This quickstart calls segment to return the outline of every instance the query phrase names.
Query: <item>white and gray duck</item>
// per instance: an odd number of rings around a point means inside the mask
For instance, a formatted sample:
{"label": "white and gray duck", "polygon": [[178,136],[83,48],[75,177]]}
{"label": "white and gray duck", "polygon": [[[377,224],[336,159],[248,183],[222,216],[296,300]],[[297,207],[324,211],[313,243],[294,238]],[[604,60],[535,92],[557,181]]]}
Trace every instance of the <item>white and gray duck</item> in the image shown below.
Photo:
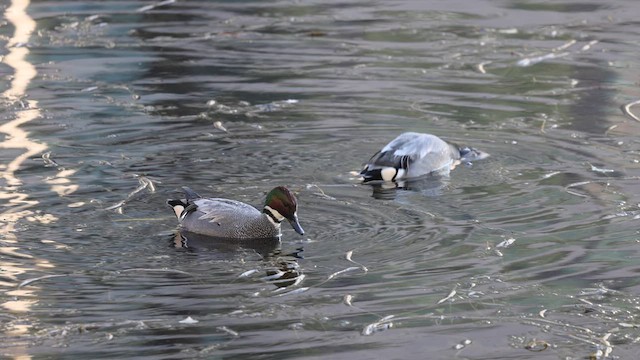
{"label": "white and gray duck", "polygon": [[434,135],[414,132],[407,132],[400,135],[386,145],[379,151],[373,155],[359,174],[364,177],[364,182],[375,181],[396,182],[431,174],[447,176],[460,162],[469,162],[486,158],[489,154],[470,147],[461,147],[447,142]]}
{"label": "white and gray duck", "polygon": [[248,204],[238,201],[221,198],[203,198],[188,187],[183,187],[185,199],[168,200],[167,204],[172,207],[182,230],[211,237],[229,239],[257,239],[276,238],[281,235],[280,226],[282,221],[287,220],[298,234],[303,236],[304,232],[298,221],[297,214],[297,200],[293,193],[285,187],[279,185],[267,194],[265,203],[262,212]]}

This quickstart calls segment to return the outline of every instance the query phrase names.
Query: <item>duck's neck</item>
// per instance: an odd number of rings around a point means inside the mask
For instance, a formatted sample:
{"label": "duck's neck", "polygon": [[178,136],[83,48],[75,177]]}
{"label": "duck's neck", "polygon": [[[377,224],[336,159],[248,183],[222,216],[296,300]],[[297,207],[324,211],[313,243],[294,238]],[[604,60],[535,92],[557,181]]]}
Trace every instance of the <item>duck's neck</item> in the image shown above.
{"label": "duck's neck", "polygon": [[267,205],[266,204],[263,210],[263,213],[274,227],[278,229],[280,228],[280,224],[285,218],[276,210]]}
{"label": "duck's neck", "polygon": [[462,151],[463,149],[458,146],[453,144],[449,144],[451,151],[451,153],[453,157],[455,160],[459,159],[463,156]]}

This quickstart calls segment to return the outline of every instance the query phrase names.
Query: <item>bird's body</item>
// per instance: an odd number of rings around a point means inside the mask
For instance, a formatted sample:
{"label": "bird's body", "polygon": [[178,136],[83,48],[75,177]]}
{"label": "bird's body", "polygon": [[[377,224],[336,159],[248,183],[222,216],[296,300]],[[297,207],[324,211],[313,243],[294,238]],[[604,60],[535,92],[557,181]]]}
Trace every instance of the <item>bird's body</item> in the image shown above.
{"label": "bird's body", "polygon": [[378,180],[387,181],[396,181],[423,176],[429,174],[448,175],[451,170],[462,161],[480,160],[490,155],[474,149],[466,147],[460,148],[455,145],[446,142],[435,135],[408,132],[400,135],[390,142],[379,151],[371,157],[360,174],[364,177],[365,182]]}
{"label": "bird's body", "polygon": [[284,187],[276,187],[268,194],[264,208],[262,212],[250,205],[239,201],[221,198],[203,198],[192,190],[184,187],[186,198],[173,200],[167,202],[173,209],[179,221],[181,228],[190,232],[217,238],[238,239],[250,239],[273,238],[280,236],[280,223],[285,219],[289,221],[294,229],[301,234],[305,234],[297,221],[297,201],[292,193]]}

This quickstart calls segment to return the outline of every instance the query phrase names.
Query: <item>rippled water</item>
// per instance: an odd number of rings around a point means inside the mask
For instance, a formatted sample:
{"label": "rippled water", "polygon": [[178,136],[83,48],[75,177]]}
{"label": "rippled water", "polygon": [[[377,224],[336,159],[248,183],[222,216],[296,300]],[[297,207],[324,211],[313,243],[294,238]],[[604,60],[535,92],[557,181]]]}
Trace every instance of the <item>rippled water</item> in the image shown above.
{"label": "rippled water", "polygon": [[[15,359],[304,358],[555,359],[635,359],[639,350],[640,273],[640,156],[637,71],[640,5],[632,1],[387,1],[327,1],[233,2],[229,1],[95,2],[14,0],[4,5],[0,36],[3,47],[0,197],[5,200],[0,219],[1,358]],[[233,198],[260,206],[268,189],[283,183],[297,192],[304,238],[286,227],[280,244],[207,244],[186,248],[174,232],[177,222],[164,202],[186,184],[202,194]],[[403,131],[427,132],[491,153],[491,158],[454,170],[450,178],[413,184],[409,190],[374,191],[351,175],[380,147]]]}

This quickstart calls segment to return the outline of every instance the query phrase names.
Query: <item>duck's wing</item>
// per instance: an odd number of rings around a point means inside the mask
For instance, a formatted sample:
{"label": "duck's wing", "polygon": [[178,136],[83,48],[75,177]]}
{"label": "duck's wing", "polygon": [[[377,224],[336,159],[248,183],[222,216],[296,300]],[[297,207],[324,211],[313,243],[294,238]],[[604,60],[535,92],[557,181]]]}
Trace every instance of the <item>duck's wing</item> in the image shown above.
{"label": "duck's wing", "polygon": [[195,214],[192,219],[211,221],[221,220],[225,218],[229,218],[238,214],[246,214],[259,213],[255,208],[250,205],[238,201],[220,198],[203,198],[193,190],[187,187],[182,187],[185,194],[185,199],[171,199],[166,202],[172,207],[176,215],[181,222],[190,215]]}
{"label": "duck's wing", "polygon": [[259,217],[261,214],[256,208],[248,204],[238,201],[228,199],[216,198],[204,198],[202,199],[198,199],[192,202],[193,207],[191,211],[193,213],[192,217],[200,221],[205,221],[218,223],[237,222],[237,219],[244,218],[251,216]]}
{"label": "duck's wing", "polygon": [[261,212],[252,206],[241,202],[227,199],[213,198],[202,198],[191,202],[189,206],[185,209],[180,217],[180,224],[182,228],[191,232],[208,235],[209,236],[225,238],[237,238],[247,225],[261,221],[264,217]]}
{"label": "duck's wing", "polygon": [[430,134],[404,133],[385,146],[381,151],[383,152],[392,151],[395,156],[408,156],[417,159],[423,158],[432,153],[444,151],[449,149],[449,144],[438,137]]}
{"label": "duck's wing", "polygon": [[430,134],[423,134],[405,145],[405,147],[396,151],[396,155],[400,155],[404,153],[413,154],[412,158],[412,166],[407,170],[406,177],[416,177],[428,174],[433,174],[448,175],[449,171],[455,167],[459,163],[460,153],[458,147]]}

